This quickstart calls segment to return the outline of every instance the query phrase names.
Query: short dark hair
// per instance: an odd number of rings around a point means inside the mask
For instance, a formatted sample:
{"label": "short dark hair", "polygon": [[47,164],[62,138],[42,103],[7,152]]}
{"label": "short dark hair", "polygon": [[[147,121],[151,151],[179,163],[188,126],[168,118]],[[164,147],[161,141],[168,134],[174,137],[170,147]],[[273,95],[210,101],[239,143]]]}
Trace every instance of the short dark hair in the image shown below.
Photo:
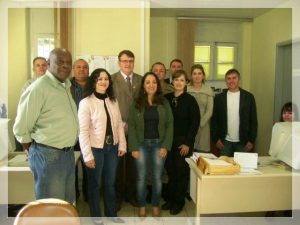
{"label": "short dark hair", "polygon": [[39,57],[35,57],[32,62],[33,64],[33,66],[37,59],[38,61],[40,59],[45,61],[46,62],[47,62],[46,58],[38,56]]}
{"label": "short dark hair", "polygon": [[172,80],[173,80],[181,76],[181,75],[185,75],[184,76],[187,82],[189,81],[187,74],[184,70],[177,70],[172,76]]}
{"label": "short dark hair", "polygon": [[84,59],[80,58],[76,60],[75,60],[72,67],[74,68],[75,64],[80,61],[85,61],[83,62],[87,63],[88,67],[89,66],[88,62]]}
{"label": "short dark hair", "polygon": [[231,69],[230,69],[226,72],[225,77],[225,78],[230,74],[237,74],[240,79],[240,74],[238,70],[234,68],[233,68]]}
{"label": "short dark hair", "polygon": [[97,68],[99,69],[95,69],[88,78],[88,79],[84,93],[84,97],[87,97],[91,95],[95,92],[96,88],[96,86],[97,80],[100,75],[101,72],[105,72],[108,76],[109,81],[109,85],[106,91],[106,93],[111,101],[115,101],[115,98],[113,90],[113,83],[111,77],[111,76],[108,71],[102,68]]}
{"label": "short dark hair", "polygon": [[165,68],[164,69],[166,73],[166,68],[164,64],[161,62],[154,62],[156,63],[152,64],[150,73],[151,72],[152,72],[154,66],[157,65],[161,65]]}
{"label": "short dark hair", "polygon": [[294,114],[294,120],[296,120],[297,122],[298,118],[298,110],[297,106],[293,103],[292,102],[288,102],[284,104],[281,109],[280,120],[280,122],[283,122],[283,120],[282,116],[284,112],[293,112]]}
{"label": "short dark hair", "polygon": [[183,63],[180,59],[176,58],[172,60],[171,60],[170,64],[170,68],[173,62],[177,62],[181,64],[182,68],[183,67]]}
{"label": "short dark hair", "polygon": [[145,92],[144,85],[145,81],[148,76],[154,76],[157,83],[157,90],[153,98],[153,104],[156,105],[162,105],[164,101],[164,99],[160,82],[158,78],[155,73],[151,72],[148,72],[144,74],[141,81],[141,85],[138,96],[136,100],[135,107],[141,111],[141,109],[149,106],[147,95],[146,90]]}
{"label": "short dark hair", "polygon": [[118,59],[120,62],[120,58],[124,55],[126,55],[131,58],[135,58],[135,57],[132,51],[128,50],[122,50],[118,55]]}

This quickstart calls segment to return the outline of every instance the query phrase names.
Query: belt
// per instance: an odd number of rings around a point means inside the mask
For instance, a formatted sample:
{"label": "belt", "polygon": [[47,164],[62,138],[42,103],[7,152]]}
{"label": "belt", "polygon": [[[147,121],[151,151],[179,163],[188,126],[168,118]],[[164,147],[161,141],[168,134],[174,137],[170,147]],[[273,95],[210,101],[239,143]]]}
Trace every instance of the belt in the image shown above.
{"label": "belt", "polygon": [[44,144],[38,143],[35,144],[42,146],[43,147],[51,148],[56,150],[65,151],[63,152],[68,152],[73,149],[73,146],[61,148],[62,149],[51,146],[49,146]]}
{"label": "belt", "polygon": [[105,138],[105,144],[109,145],[113,144],[113,135],[107,135]]}

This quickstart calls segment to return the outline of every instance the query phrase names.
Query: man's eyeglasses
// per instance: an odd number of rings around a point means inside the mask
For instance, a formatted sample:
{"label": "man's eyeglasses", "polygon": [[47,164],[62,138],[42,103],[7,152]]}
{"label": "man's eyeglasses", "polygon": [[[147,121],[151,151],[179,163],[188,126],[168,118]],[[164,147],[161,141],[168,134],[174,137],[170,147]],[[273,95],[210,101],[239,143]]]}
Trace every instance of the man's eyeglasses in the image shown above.
{"label": "man's eyeglasses", "polygon": [[121,63],[130,64],[134,63],[134,60],[119,60]]}
{"label": "man's eyeglasses", "polygon": [[178,103],[178,101],[176,97],[175,96],[172,100],[172,105],[174,105],[174,107],[177,107]]}

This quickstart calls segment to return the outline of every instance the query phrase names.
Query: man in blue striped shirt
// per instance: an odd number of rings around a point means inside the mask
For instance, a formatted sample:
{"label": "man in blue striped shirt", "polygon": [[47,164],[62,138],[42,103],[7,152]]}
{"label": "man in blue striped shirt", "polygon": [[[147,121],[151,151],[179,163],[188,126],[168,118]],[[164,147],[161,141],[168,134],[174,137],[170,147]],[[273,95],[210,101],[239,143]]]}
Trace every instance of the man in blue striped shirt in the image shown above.
{"label": "man in blue striped shirt", "polygon": [[[84,96],[84,89],[86,85],[89,75],[89,64],[83,59],[78,59],[74,62],[72,72],[73,70],[73,76],[71,79],[71,93],[74,100],[76,104],[78,111],[79,103],[83,98]],[[82,185],[82,189],[85,201],[89,200],[88,199],[87,188],[87,177],[86,170],[82,157],[80,157],[81,161],[83,176]],[[80,194],[78,183],[78,167],[76,164],[75,175],[75,182],[76,198],[79,198]],[[79,142],[78,140],[75,146],[74,145],[74,150],[77,151],[81,151],[80,147]]]}

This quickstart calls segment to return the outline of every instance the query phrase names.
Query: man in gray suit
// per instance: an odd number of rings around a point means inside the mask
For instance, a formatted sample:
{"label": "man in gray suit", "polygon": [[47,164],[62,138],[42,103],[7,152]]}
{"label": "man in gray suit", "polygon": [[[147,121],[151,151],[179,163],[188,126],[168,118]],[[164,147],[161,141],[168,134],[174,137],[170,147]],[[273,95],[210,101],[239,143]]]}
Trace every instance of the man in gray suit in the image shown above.
{"label": "man in gray suit", "polygon": [[[112,75],[113,86],[115,95],[118,101],[121,113],[122,119],[124,123],[124,130],[127,137],[128,125],[127,123],[128,119],[129,107],[137,96],[140,88],[142,78],[143,77],[133,72],[134,68],[134,64],[135,58],[133,53],[129,50],[123,50],[118,54],[119,65],[120,71]],[[134,160],[130,153],[126,153],[125,158],[121,159],[118,170],[117,183],[117,205],[120,210],[122,202],[124,198],[129,201],[132,205],[137,206],[136,197],[136,169]],[[126,196],[123,195],[126,193]]]}

